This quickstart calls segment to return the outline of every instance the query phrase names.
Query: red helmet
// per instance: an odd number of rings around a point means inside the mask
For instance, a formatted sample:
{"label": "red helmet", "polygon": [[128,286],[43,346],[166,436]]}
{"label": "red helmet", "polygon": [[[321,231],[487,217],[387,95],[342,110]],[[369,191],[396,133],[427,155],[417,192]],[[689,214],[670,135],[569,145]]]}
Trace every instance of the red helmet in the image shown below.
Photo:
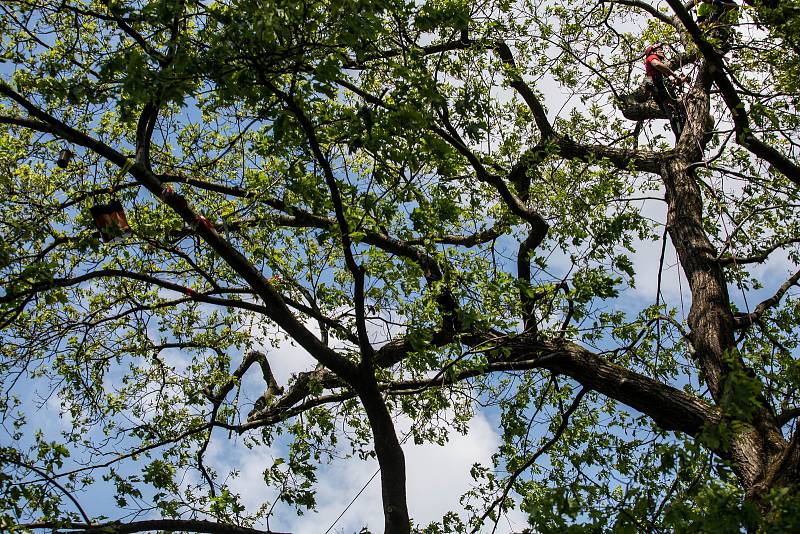
{"label": "red helmet", "polygon": [[652,54],[655,50],[660,49],[664,47],[663,43],[659,42],[650,45],[646,47],[645,51],[645,55],[648,56]]}

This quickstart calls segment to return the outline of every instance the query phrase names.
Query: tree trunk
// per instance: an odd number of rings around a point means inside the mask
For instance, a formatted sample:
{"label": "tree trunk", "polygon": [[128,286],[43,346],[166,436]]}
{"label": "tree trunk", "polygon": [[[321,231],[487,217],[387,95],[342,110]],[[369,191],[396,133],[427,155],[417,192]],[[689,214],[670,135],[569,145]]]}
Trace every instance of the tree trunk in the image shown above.
{"label": "tree trunk", "polygon": [[394,423],[375,381],[374,371],[363,366],[361,370],[361,378],[358,383],[358,395],[365,409],[372,431],[375,450],[381,472],[381,484],[382,498],[385,521],[385,534],[410,534],[410,522],[407,504],[406,485],[406,476],[404,454],[395,431]]}
{"label": "tree trunk", "polygon": [[[703,159],[704,132],[709,104],[704,71],[686,99],[688,120],[673,157],[663,163],[661,172],[666,190],[667,212],[667,227],[691,290],[692,302],[687,320],[695,358],[715,403],[725,410],[726,381],[734,374],[740,378],[758,380],[748,368],[738,351],[735,339],[735,324],[723,268],[716,259],[718,252],[709,239],[703,227],[701,191],[690,169],[690,164]],[[797,487],[797,454],[785,441],[770,406],[762,396],[758,395],[756,409],[751,419],[738,422],[742,429],[734,434],[729,445],[731,465],[750,498],[758,502],[774,484]],[[733,420],[728,416],[723,424],[729,424]]]}

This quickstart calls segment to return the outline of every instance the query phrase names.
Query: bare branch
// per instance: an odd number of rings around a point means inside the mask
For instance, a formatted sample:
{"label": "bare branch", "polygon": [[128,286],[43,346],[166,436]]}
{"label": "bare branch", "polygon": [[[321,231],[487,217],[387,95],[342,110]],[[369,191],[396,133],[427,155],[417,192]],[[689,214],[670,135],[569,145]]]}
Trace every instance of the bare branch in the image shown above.
{"label": "bare branch", "polygon": [[784,295],[792,286],[797,284],[800,279],[800,269],[783,284],[782,284],[774,294],[757,305],[753,312],[737,317],[735,328],[740,329],[745,328],[749,326],[759,319],[766,311],[778,304]]}
{"label": "bare branch", "polygon": [[46,133],[54,133],[54,130],[47,124],[43,122],[20,117],[2,115],[4,116],[0,116],[0,124],[8,124],[22,127]]}
{"label": "bare branch", "polygon": [[[556,431],[551,438],[536,451],[530,458],[514,471],[505,486],[500,496],[486,509],[473,533],[478,531],[478,529],[497,506],[502,506],[511,490],[519,477],[533,465],[541,455],[545,454],[552,446],[556,444],[563,434],[567,427],[570,417],[578,407],[582,399],[588,390],[584,387],[578,392],[569,408],[561,415],[561,421]],[[492,532],[496,532],[497,520],[495,520]]]}

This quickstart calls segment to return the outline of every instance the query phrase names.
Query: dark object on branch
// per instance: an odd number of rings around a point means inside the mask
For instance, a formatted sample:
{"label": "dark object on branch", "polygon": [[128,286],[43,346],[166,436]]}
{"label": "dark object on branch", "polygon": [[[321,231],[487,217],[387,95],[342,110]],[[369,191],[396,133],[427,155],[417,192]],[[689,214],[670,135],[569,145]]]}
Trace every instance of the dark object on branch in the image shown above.
{"label": "dark object on branch", "polygon": [[650,93],[651,88],[646,84],[642,84],[630,93],[619,95],[619,99],[617,103],[618,107],[626,118],[633,121],[638,121],[654,119],[666,119],[667,117],[657,105],[653,99]]}
{"label": "dark object on branch", "polygon": [[59,168],[66,169],[74,155],[74,153],[68,149],[62,149],[59,153],[58,158],[56,162]]}
{"label": "dark object on branch", "polygon": [[678,138],[686,120],[684,107],[675,88],[672,84],[662,81],[660,85],[652,83],[644,83],[631,93],[620,95],[617,105],[625,118],[634,121],[657,119],[668,119],[675,134]]}
{"label": "dark object on branch", "polygon": [[122,205],[117,199],[107,204],[98,204],[91,207],[90,212],[93,218],[95,226],[99,231],[103,240],[107,242],[123,234],[130,232],[130,228]]}

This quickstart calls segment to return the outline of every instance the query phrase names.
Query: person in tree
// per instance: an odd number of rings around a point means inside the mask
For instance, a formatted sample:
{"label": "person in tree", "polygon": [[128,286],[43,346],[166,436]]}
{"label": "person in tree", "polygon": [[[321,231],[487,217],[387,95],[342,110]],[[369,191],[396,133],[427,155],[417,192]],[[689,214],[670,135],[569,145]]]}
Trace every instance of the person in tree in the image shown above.
{"label": "person in tree", "polygon": [[680,136],[686,121],[686,114],[682,104],[676,95],[675,84],[680,84],[689,80],[687,76],[678,74],[671,69],[665,60],[664,47],[663,43],[656,43],[647,47],[645,51],[645,69],[651,91],[650,91],[659,107],[669,120],[677,141]]}

